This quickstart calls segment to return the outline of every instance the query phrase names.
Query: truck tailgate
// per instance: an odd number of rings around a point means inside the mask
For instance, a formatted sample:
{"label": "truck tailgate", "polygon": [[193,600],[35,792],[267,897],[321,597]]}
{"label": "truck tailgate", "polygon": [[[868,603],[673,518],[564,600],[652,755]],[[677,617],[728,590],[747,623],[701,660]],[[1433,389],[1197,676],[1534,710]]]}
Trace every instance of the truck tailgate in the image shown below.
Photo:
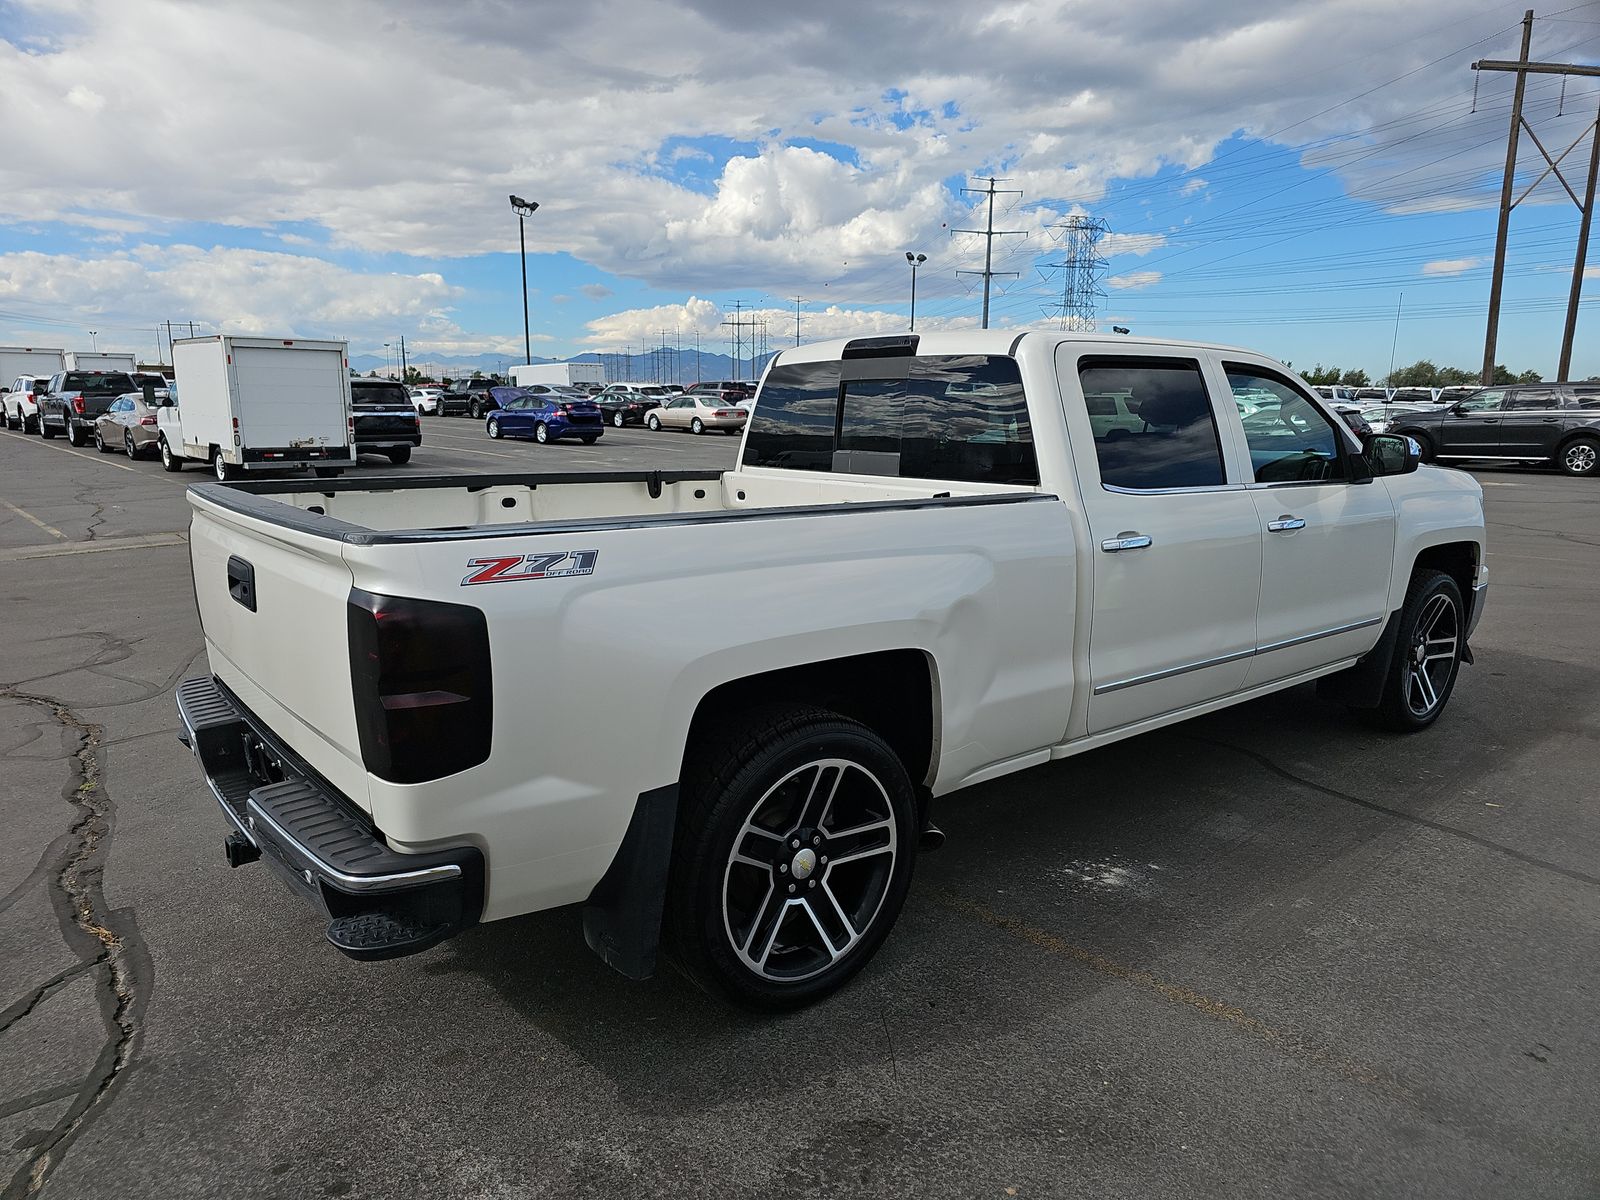
{"label": "truck tailgate", "polygon": [[243,704],[342,793],[364,808],[369,807],[366,771],[362,761],[352,695],[346,611],[352,580],[336,541],[310,536],[220,508],[189,494],[195,512],[190,543],[196,595],[212,672]]}

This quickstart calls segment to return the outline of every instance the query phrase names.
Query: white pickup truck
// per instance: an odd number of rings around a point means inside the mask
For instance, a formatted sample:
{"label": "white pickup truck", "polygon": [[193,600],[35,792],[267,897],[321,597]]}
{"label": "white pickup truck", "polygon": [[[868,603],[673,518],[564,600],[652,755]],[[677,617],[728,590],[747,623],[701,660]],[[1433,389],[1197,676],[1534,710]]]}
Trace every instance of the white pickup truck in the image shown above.
{"label": "white pickup truck", "polygon": [[782,351],[764,377],[736,471],[683,472],[266,482],[192,487],[192,566],[212,674],[179,687],[185,734],[230,825],[229,862],[266,858],[328,915],[327,939],[358,959],[411,954],[477,922],[581,903],[590,946],[630,977],[650,973],[661,941],[699,977],[751,1006],[799,1005],[834,990],[874,954],[902,908],[917,851],[939,842],[929,806],[946,793],[1308,681],[1395,731],[1428,727],[1446,706],[1485,599],[1483,493],[1468,474],[1418,465],[1415,443],[1379,434],[1361,443],[1282,365],[1244,350],[1126,338],[986,331],[829,342]]}

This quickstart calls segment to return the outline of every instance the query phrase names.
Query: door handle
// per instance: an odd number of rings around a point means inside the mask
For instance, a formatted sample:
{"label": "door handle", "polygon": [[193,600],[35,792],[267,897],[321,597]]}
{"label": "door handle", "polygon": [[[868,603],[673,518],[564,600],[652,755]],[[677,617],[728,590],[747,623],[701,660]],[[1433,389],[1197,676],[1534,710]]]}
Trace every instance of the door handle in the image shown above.
{"label": "door handle", "polygon": [[1287,532],[1302,529],[1306,526],[1306,520],[1285,514],[1278,519],[1268,522],[1267,529],[1272,532]]}
{"label": "door handle", "polygon": [[1103,551],[1110,553],[1146,548],[1152,545],[1152,537],[1133,533],[1124,533],[1116,537],[1103,540],[1101,546]]}

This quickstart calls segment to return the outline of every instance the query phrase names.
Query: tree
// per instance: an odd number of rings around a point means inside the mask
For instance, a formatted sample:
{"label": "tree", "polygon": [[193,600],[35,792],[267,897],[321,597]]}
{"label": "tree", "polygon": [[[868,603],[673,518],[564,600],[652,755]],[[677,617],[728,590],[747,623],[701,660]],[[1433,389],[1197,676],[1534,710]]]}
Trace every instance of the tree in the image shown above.
{"label": "tree", "polygon": [[1542,373],[1536,370],[1528,370],[1514,374],[1502,364],[1496,364],[1493,374],[1492,383],[1498,385],[1538,383],[1542,381]]}
{"label": "tree", "polygon": [[1530,369],[1520,373],[1515,377],[1514,382],[1521,384],[1530,384],[1543,382],[1541,372]]}
{"label": "tree", "polygon": [[1439,370],[1437,378],[1437,386],[1448,386],[1471,385],[1476,384],[1481,377],[1481,373],[1454,367],[1444,367]]}
{"label": "tree", "polygon": [[1336,366],[1325,368],[1319,363],[1309,371],[1303,374],[1303,378],[1312,385],[1330,385],[1339,383],[1341,376],[1340,369]]}
{"label": "tree", "polygon": [[426,378],[422,372],[417,368],[409,365],[406,369],[404,382],[408,384],[420,384],[426,382]]}
{"label": "tree", "polygon": [[1344,371],[1337,382],[1347,386],[1360,387],[1370,386],[1370,378],[1363,369],[1350,369]]}
{"label": "tree", "polygon": [[1410,386],[1436,386],[1439,370],[1435,364],[1425,359],[1391,372],[1385,383],[1390,387]]}

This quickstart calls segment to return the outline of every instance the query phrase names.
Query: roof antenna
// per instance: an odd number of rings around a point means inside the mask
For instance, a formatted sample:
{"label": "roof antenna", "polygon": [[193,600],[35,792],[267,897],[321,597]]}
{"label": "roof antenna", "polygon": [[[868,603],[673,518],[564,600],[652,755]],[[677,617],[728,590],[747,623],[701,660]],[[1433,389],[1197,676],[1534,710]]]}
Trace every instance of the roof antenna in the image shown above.
{"label": "roof antenna", "polygon": [[1475,113],[1478,94],[1478,89],[1481,76],[1481,72],[1474,72],[1474,91],[1470,113]]}

